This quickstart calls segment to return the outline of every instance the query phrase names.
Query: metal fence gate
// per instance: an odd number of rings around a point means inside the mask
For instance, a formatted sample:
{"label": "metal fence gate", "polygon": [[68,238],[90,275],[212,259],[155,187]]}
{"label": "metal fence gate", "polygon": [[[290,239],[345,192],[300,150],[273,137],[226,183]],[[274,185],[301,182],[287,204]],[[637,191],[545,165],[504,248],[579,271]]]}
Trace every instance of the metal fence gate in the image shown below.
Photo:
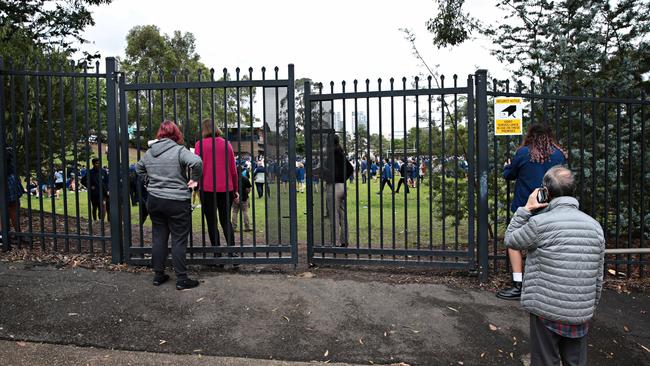
{"label": "metal fence gate", "polygon": [[[188,250],[188,263],[201,264],[298,264],[295,170],[289,166],[295,161],[294,66],[289,64],[287,77],[281,80],[277,66],[271,79],[267,79],[266,68],[261,68],[261,79],[255,79],[252,67],[244,76],[238,67],[233,78],[225,68],[220,78],[213,70],[198,71],[196,75],[173,71],[170,75],[134,72],[131,76],[121,72],[119,79],[120,123],[121,141],[135,141],[130,147],[122,143],[120,173],[122,177],[133,176],[133,161],[141,158],[147,141],[155,138],[157,127],[163,119],[174,121],[182,130],[187,148],[203,147],[201,124],[206,120],[221,131],[223,138],[230,142],[234,153],[234,164],[247,179],[259,180],[258,175],[263,174],[262,196],[255,189],[245,192],[240,180],[239,197],[249,196],[247,202],[240,203],[239,207],[249,204],[250,228],[245,227],[243,209],[236,214],[228,208],[225,218],[220,217],[218,222],[208,222],[205,215],[206,210],[217,212],[216,201],[206,205],[204,189],[200,189],[194,198]],[[133,264],[146,264],[150,261],[151,243],[143,199],[144,187],[136,181],[122,178],[122,206],[125,210],[124,220],[125,230],[124,256],[126,261]],[[233,157],[216,150],[212,161],[214,172],[218,159],[224,159],[223,167],[229,167]],[[230,225],[223,225],[221,221],[230,222],[238,220],[239,226],[232,234]],[[214,225],[216,244],[209,237],[208,225]],[[226,207],[233,205],[230,196],[226,195]]]}
{"label": "metal fence gate", "polygon": [[[382,90],[382,79],[373,91],[367,79],[362,91],[355,79],[352,92],[346,90],[346,83],[342,83],[340,92],[335,92],[333,82],[328,93],[323,93],[321,85],[317,86],[318,92],[312,95],[310,83],[305,83],[305,147],[306,155],[308,256],[310,263],[353,264],[386,264],[426,266],[472,270],[476,269],[475,250],[476,245],[475,228],[475,165],[474,76],[469,75],[464,87],[455,75],[447,86],[443,77],[435,88],[431,76],[423,88],[416,77],[411,85],[407,85],[407,79],[389,81],[388,90]],[[341,148],[346,159],[339,158]],[[398,171],[402,172],[399,179],[395,176]]]}

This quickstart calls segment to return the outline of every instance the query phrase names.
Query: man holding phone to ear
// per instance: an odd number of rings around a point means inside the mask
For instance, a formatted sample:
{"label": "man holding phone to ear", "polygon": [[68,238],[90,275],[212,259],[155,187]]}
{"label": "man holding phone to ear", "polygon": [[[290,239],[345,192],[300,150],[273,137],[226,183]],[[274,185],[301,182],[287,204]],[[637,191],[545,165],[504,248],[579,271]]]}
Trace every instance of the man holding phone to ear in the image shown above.
{"label": "man holding phone to ear", "polygon": [[523,308],[530,313],[531,365],[560,365],[560,359],[563,365],[587,365],[587,335],[589,324],[600,298],[603,282],[605,241],[603,231],[599,223],[588,215],[579,210],[579,202],[573,197],[575,190],[575,178],[570,170],[562,166],[554,166],[544,174],[542,188],[537,188],[531,193],[525,206],[518,208],[507,229],[505,236],[505,244],[508,248],[528,251],[521,301]]}

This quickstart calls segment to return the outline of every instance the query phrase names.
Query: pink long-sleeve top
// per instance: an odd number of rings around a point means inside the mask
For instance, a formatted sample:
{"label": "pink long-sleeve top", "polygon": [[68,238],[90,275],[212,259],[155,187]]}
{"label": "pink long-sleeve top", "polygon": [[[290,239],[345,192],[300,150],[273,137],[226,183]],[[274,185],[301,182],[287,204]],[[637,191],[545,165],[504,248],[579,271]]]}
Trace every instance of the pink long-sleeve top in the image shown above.
{"label": "pink long-sleeve top", "polygon": [[[195,149],[195,154],[201,157],[203,161],[203,169],[202,188],[208,192],[217,192],[238,191],[238,178],[235,160],[233,150],[231,144],[221,137],[212,138],[208,137],[196,142]],[[226,188],[226,155],[228,166],[228,180]],[[227,156],[226,153],[226,143],[227,145]]]}

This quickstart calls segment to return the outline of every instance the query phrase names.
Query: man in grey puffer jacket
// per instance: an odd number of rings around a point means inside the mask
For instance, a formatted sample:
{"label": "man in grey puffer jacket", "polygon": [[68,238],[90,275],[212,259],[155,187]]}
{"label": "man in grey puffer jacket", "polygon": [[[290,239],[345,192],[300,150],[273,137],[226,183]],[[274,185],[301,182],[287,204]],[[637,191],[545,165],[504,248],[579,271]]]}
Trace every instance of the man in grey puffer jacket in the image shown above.
{"label": "man in grey puffer jacket", "polygon": [[560,365],[560,359],[564,365],[587,365],[587,341],[588,321],[592,318],[601,294],[603,278],[605,241],[603,231],[598,222],[579,210],[579,202],[574,198],[575,180],[571,171],[561,166],[555,166],[544,175],[542,190],[548,193],[547,202],[538,202],[539,188],[531,194],[526,205],[517,210],[505,234],[505,245],[510,248],[528,251],[521,300],[522,305],[530,314],[531,365]]}

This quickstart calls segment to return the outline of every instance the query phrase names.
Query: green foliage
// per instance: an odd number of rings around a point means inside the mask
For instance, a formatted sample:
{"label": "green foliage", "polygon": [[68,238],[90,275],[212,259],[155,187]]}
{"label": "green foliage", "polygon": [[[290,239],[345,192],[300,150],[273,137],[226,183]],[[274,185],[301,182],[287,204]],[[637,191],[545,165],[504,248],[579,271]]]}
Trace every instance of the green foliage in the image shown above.
{"label": "green foliage", "polygon": [[[226,90],[222,89],[206,89],[201,92],[196,89],[172,91],[143,91],[127,93],[129,124],[138,124],[140,128],[140,138],[136,137],[132,144],[146,145],[145,140],[154,137],[161,122],[165,120],[174,120],[182,127],[187,144],[193,144],[200,135],[200,121],[214,116],[215,124],[223,129],[227,121],[229,128],[237,126],[238,121],[242,128],[251,126],[252,120],[250,113],[250,101],[256,92],[249,93],[248,88],[239,89],[239,100],[235,87]],[[143,25],[132,28],[127,35],[126,58],[122,61],[120,66],[126,74],[127,83],[149,82],[229,80],[234,79],[230,73],[224,74],[220,77],[216,75],[214,69],[208,69],[200,60],[200,56],[196,53],[195,36],[189,32],[174,31],[173,35],[162,34],[156,25]],[[248,79],[245,74],[241,79]]]}
{"label": "green foliage", "polygon": [[478,21],[470,16],[469,13],[463,12],[462,8],[465,0],[438,0],[438,13],[436,17],[428,20],[426,24],[427,30],[434,35],[433,43],[436,47],[441,48],[459,45],[468,39],[472,31],[479,27]]}
{"label": "green foliage", "polygon": [[[0,45],[2,49],[3,56],[8,57],[21,58],[38,55],[62,54],[65,58],[78,50],[74,47],[75,42],[82,44],[88,42],[81,36],[85,27],[95,25],[89,6],[107,4],[113,0],[5,0],[0,3]],[[97,55],[91,55],[84,53],[87,59],[99,57]]]}

